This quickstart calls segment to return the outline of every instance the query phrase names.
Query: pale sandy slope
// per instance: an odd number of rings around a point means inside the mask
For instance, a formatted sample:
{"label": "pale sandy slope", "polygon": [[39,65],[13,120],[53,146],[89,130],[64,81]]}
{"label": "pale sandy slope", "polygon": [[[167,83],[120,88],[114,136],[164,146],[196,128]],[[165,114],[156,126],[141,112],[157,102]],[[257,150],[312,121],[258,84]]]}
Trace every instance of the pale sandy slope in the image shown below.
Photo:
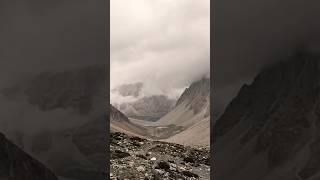
{"label": "pale sandy slope", "polygon": [[182,132],[167,139],[166,141],[186,145],[191,145],[208,146],[210,143],[210,118],[208,117],[206,118],[201,120],[197,123],[187,129],[188,130],[182,131]]}
{"label": "pale sandy slope", "polygon": [[145,137],[147,132],[147,128],[146,130],[144,127],[134,124],[130,122],[111,122],[110,125],[110,130],[116,132],[121,132],[132,136],[136,136]]}
{"label": "pale sandy slope", "polygon": [[193,110],[188,107],[187,103],[182,103],[174,109],[169,113],[163,117],[158,121],[153,124],[155,126],[167,126],[173,124],[178,126],[189,127],[190,127],[197,123],[201,120],[204,119],[207,112],[206,112],[209,105],[208,103],[199,114],[194,114]]}

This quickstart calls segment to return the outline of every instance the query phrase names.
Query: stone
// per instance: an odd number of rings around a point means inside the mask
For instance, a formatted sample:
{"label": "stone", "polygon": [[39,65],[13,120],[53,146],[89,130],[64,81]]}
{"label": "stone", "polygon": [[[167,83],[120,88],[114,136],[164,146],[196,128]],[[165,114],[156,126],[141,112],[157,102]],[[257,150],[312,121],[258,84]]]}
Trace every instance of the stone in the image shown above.
{"label": "stone", "polygon": [[146,171],[145,170],[145,167],[141,166],[139,166],[138,168],[137,166],[137,171],[142,172]]}

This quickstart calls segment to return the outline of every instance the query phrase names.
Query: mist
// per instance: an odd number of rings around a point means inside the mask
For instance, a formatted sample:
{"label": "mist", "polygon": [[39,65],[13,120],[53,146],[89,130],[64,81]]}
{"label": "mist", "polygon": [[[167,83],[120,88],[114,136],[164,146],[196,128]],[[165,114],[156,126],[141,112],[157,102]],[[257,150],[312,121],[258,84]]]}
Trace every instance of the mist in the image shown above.
{"label": "mist", "polygon": [[230,102],[244,83],[250,84],[255,76],[264,68],[278,61],[285,61],[295,50],[298,45],[305,44],[305,45],[319,43],[319,35],[320,25],[318,21],[320,14],[318,9],[320,2],[309,0],[304,1],[294,0],[264,0],[258,1],[248,0],[242,1],[226,0],[224,1],[215,1],[213,8],[213,34],[214,68],[213,72],[215,108],[222,109]]}
{"label": "mist", "polygon": [[[89,0],[60,0],[54,1],[48,0],[0,1],[0,36],[1,40],[0,45],[0,90],[17,85],[24,87],[24,83],[30,78],[44,72],[61,72],[80,69],[86,67],[97,64],[106,68],[107,61],[105,53],[106,49],[107,30],[105,27],[106,19],[99,9],[100,2]],[[28,136],[32,136],[38,133],[48,131],[57,131],[80,125],[98,116],[105,112],[104,105],[101,105],[101,101],[106,102],[105,94],[106,86],[101,84],[99,92],[93,98],[95,108],[95,112],[89,115],[82,115],[72,110],[58,107],[49,111],[44,111],[33,105],[24,98],[13,101],[9,100],[1,94],[0,97],[0,131],[10,138],[12,132],[18,132]],[[28,85],[33,86],[30,81]]]}
{"label": "mist", "polygon": [[1,25],[0,32],[0,36],[1,40],[0,45],[0,65],[1,69],[0,74],[0,85],[5,86],[5,83],[10,83],[26,74],[40,72],[48,70],[60,70],[94,64],[106,64],[107,60],[100,57],[103,49],[105,53],[106,35],[103,31],[104,27],[103,21],[106,17],[99,17],[101,13],[97,11],[98,1],[82,0],[60,0],[56,1],[46,0],[29,0],[21,1],[15,0],[13,1],[4,1],[0,2],[0,21]]}
{"label": "mist", "polygon": [[[112,89],[120,85],[140,82],[144,83],[142,94],[148,95],[157,94],[163,94],[175,98],[179,96],[185,88],[195,81],[210,74],[210,0],[195,1],[191,0],[181,0],[177,1],[163,0],[154,1],[140,0],[135,1],[125,0],[111,0],[111,51],[110,88]],[[110,98],[115,101],[129,101],[133,99],[121,99],[115,95]]]}

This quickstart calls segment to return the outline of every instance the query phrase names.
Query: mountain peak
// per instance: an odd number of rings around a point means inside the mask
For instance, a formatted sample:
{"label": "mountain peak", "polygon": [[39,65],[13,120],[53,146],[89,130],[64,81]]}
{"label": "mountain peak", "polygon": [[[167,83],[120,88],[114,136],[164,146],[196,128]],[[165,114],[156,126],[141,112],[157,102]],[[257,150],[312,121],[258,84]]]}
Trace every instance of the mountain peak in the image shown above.
{"label": "mountain peak", "polygon": [[[185,90],[182,94],[178,100],[176,104],[176,107],[183,103],[192,104],[192,102],[196,99],[203,99],[202,101],[206,99],[210,96],[210,79],[208,78],[203,78],[199,80],[194,82],[187,88]],[[198,104],[201,106],[202,102],[201,104]]]}

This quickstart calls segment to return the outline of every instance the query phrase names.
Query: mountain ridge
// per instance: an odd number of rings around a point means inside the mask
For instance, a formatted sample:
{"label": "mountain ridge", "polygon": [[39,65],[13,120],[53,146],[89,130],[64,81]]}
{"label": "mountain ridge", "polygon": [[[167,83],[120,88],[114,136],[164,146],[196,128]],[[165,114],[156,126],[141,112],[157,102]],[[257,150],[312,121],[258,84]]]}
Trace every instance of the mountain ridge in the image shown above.
{"label": "mountain ridge", "polygon": [[[318,122],[317,107],[319,103],[320,91],[319,77],[320,73],[319,64],[320,56],[316,53],[311,53],[304,51],[299,51],[289,58],[290,60],[277,63],[263,70],[256,77],[250,85],[244,85],[241,89],[238,94],[227,107],[225,111],[217,121],[214,127],[213,142],[216,148],[216,178],[223,180],[232,180],[241,179],[256,180],[260,179],[267,180],[281,180],[297,179],[310,180],[315,178],[319,178],[319,172],[317,168],[320,164],[320,160],[316,154],[319,144],[320,136],[316,132],[319,127]],[[229,174],[232,170],[233,174]]]}

